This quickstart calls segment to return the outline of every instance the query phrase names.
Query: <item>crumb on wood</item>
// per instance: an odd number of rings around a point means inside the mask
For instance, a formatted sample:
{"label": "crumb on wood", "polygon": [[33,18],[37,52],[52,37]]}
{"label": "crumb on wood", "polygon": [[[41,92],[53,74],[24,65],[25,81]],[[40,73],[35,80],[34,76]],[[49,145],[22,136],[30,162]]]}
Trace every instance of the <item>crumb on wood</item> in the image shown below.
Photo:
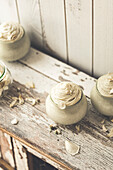
{"label": "crumb on wood", "polygon": [[111,137],[109,138],[113,137],[113,126],[110,130],[109,135],[108,133],[107,137]]}
{"label": "crumb on wood", "polygon": [[19,103],[20,105],[24,104],[25,101],[24,100],[21,94],[19,94],[19,99],[18,97]]}
{"label": "crumb on wood", "polygon": [[69,154],[74,156],[74,155],[78,154],[80,150],[80,146],[70,141],[67,141],[66,139],[65,143],[65,147],[68,154],[69,152]]}
{"label": "crumb on wood", "polygon": [[104,123],[102,126],[102,130],[105,132],[109,131],[108,130],[105,126]]}
{"label": "crumb on wood", "polygon": [[11,119],[11,124],[16,125],[17,125],[19,121],[15,118],[12,120]]}
{"label": "crumb on wood", "polygon": [[56,136],[57,135],[61,134],[61,130],[60,129],[56,129],[55,132]]}
{"label": "crumb on wood", "polygon": [[101,122],[101,124],[104,124],[105,123],[105,119],[104,118]]}
{"label": "crumb on wood", "polygon": [[113,119],[109,120],[112,122],[113,122]]}
{"label": "crumb on wood", "polygon": [[80,125],[76,125],[75,127],[77,131],[78,134],[81,130]]}
{"label": "crumb on wood", "polygon": [[10,103],[10,108],[14,108],[12,107],[17,106],[17,103],[18,99],[14,98],[16,99],[14,100]]}
{"label": "crumb on wood", "polygon": [[28,88],[33,88],[34,89],[35,88],[35,84],[32,82],[28,82],[24,85]]}
{"label": "crumb on wood", "polygon": [[25,100],[30,103],[31,103],[33,107],[35,105],[38,103],[39,104],[40,103],[40,99],[39,98],[35,98],[37,99],[31,97],[27,97]]}
{"label": "crumb on wood", "polygon": [[55,125],[50,125],[50,130],[53,131],[57,129],[57,126]]}

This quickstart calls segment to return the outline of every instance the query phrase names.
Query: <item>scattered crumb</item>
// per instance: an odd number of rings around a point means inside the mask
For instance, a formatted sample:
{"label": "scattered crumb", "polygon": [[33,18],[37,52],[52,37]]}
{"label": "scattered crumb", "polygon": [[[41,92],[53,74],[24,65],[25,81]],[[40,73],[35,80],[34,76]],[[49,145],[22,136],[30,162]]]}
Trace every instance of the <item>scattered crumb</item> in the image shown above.
{"label": "scattered crumb", "polygon": [[60,129],[56,129],[55,132],[55,134],[59,135],[60,133],[61,135],[61,130]]}
{"label": "scattered crumb", "polygon": [[60,65],[55,63],[56,66],[59,67],[60,67]]}
{"label": "scattered crumb", "polygon": [[32,82],[27,82],[25,86],[28,88],[35,88],[35,84]]}
{"label": "scattered crumb", "polygon": [[17,99],[19,99],[19,103],[20,105],[24,104],[24,100],[22,96],[20,95],[22,94],[19,94],[19,98]]}
{"label": "scattered crumb", "polygon": [[76,125],[75,127],[78,133],[80,132],[80,125]]}
{"label": "scattered crumb", "polygon": [[104,118],[101,122],[101,124],[104,124],[105,123],[105,119]]}
{"label": "scattered crumb", "polygon": [[18,98],[16,98],[11,102],[10,107],[11,108],[12,108],[17,105]]}
{"label": "scattered crumb", "polygon": [[19,121],[15,118],[11,121],[11,124],[16,125],[17,125]]}
{"label": "scattered crumb", "polygon": [[67,152],[72,155],[75,155],[79,153],[80,147],[76,144],[66,140],[65,143],[65,147]]}
{"label": "scattered crumb", "polygon": [[110,94],[113,94],[113,87],[110,91]]}
{"label": "scattered crumb", "polygon": [[108,130],[103,123],[102,128],[104,132],[107,132]]}
{"label": "scattered crumb", "polygon": [[31,97],[29,97],[25,99],[27,101],[31,103],[33,107],[36,103],[40,103],[40,99],[39,98],[35,99]]}
{"label": "scattered crumb", "polygon": [[56,130],[57,128],[57,126],[55,125],[50,125],[50,131]]}
{"label": "scattered crumb", "polygon": [[65,71],[64,69],[60,72],[67,76],[68,76],[70,75],[66,73],[66,69]]}
{"label": "scattered crumb", "polygon": [[108,135],[107,136],[109,137],[113,137],[113,129],[112,127]]}

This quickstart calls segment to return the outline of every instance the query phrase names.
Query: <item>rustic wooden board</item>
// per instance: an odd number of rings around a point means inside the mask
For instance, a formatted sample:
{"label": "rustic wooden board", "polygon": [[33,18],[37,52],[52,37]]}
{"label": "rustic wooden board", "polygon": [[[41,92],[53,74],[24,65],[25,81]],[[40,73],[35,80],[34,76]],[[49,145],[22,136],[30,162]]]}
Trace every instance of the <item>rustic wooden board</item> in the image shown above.
{"label": "rustic wooden board", "polygon": [[21,0],[17,0],[18,8],[19,12],[20,22],[24,27],[26,31],[29,35],[32,45],[36,48],[41,50],[43,46],[42,35],[42,30],[40,13],[39,4],[37,0],[28,0],[30,1],[25,0],[19,1]]}
{"label": "rustic wooden board", "polygon": [[28,55],[20,61],[29,67],[40,73],[42,73],[46,76],[48,76],[52,79],[53,79],[58,82],[63,81],[70,81],[74,82],[79,85],[84,87],[84,92],[89,98],[90,96],[90,92],[95,83],[96,80],[88,75],[70,66],[55,59],[47,55],[36,50],[32,48],[31,49]]}
{"label": "rustic wooden board", "polygon": [[92,74],[92,1],[90,0],[65,0],[65,4],[67,27],[67,31],[68,49],[68,56],[69,64],[71,64],[80,69],[81,69],[90,74]]}
{"label": "rustic wooden board", "polygon": [[61,1],[57,0],[56,1],[50,0],[39,0],[41,16],[42,26],[43,45],[43,49],[51,55],[58,57],[58,58],[64,60],[62,61],[67,61],[67,54],[66,37],[66,31],[65,18],[64,5],[64,1],[62,0]]}
{"label": "rustic wooden board", "polygon": [[95,76],[99,76],[105,74],[109,72],[113,72],[113,64],[112,66],[113,60],[113,1],[111,0],[108,1],[104,0],[94,0],[94,35],[93,34],[94,38],[94,74]]}
{"label": "rustic wooden board", "polygon": [[15,168],[15,164],[13,154],[12,145],[11,141],[11,137],[5,133],[4,134],[1,130],[0,132],[0,141],[1,153],[1,157],[4,161],[5,159],[5,163],[6,162],[13,168]]}
{"label": "rustic wooden board", "polygon": [[[34,107],[27,103],[21,106],[16,107],[12,109],[8,107],[11,100],[11,96],[16,96],[18,95],[17,91],[17,87],[19,87],[23,96],[34,95],[34,94],[41,99],[44,108],[45,95],[36,93],[32,94],[27,88],[25,93],[25,87],[20,85],[19,83],[14,82],[13,86],[8,95],[1,100],[1,110],[0,115],[1,119],[0,124],[1,129],[5,132],[8,131],[11,136],[19,140],[33,149],[57,163],[61,165],[61,167],[69,169],[77,168],[82,169],[82,167],[87,168],[103,169],[107,163],[107,168],[110,169],[112,162],[111,157],[113,156],[112,149],[112,142],[106,137],[106,133],[102,135],[102,131],[100,121],[104,118],[99,115],[99,116],[94,112],[94,113],[90,110],[86,117],[80,124],[82,130],[80,134],[76,135],[75,125],[69,126],[58,126],[62,131],[62,135],[55,135],[54,133],[50,133],[49,126],[54,123],[47,117],[43,111],[42,106],[38,105]],[[69,139],[74,142],[81,146],[80,153],[74,157],[69,155],[65,150],[64,143],[65,139]],[[11,121],[15,116],[19,121],[18,125],[12,126]],[[97,116],[98,116],[98,120],[96,120]],[[94,124],[99,124],[97,125]],[[89,161],[90,158],[90,163]]]}
{"label": "rustic wooden board", "polygon": [[12,141],[13,140],[14,153],[15,157],[15,162],[17,170],[29,170],[28,162],[27,153],[27,149],[23,147],[21,143],[15,139],[13,137]]}
{"label": "rustic wooden board", "polygon": [[[50,125],[55,123],[45,114],[45,100],[48,93],[53,85],[57,84],[58,81],[61,81],[57,78],[61,75],[59,74],[65,74],[60,72],[64,67],[67,74],[67,70],[71,70],[68,77],[72,82],[74,78],[74,82],[78,81],[78,83],[84,82],[90,80],[90,82],[93,82],[91,86],[89,83],[89,91],[94,82],[95,84],[94,79],[83,73],[79,72],[75,69],[54,59],[50,58],[46,55],[35,50],[31,49],[31,50],[28,56],[19,62],[7,63],[14,77],[19,82],[14,82],[12,87],[6,97],[2,98],[0,105],[0,128],[2,130],[26,145],[31,148],[31,152],[35,150],[33,153],[41,158],[46,161],[50,163],[57,168],[62,169],[84,169],[100,169],[104,169],[111,170],[113,161],[112,159],[113,155],[113,142],[112,138],[107,137],[108,132],[103,132],[102,127],[101,121],[105,118],[107,128],[110,129],[113,125],[107,117],[101,115],[95,111],[92,107],[89,98],[88,101],[88,110],[87,115],[81,122],[77,123],[80,124],[81,132],[76,134],[75,124],[70,126],[62,126],[58,125],[62,132],[62,135],[56,135],[53,130],[50,134]],[[18,96],[19,91],[23,97],[30,96],[39,97],[42,102],[34,107],[28,103],[26,103],[23,105],[12,108],[9,108],[9,104],[11,103],[11,96]],[[66,139],[68,139],[80,145],[80,152],[77,156],[72,156],[67,153],[65,149],[64,143]],[[32,90],[26,88],[23,84],[25,84],[28,80],[32,80],[36,85],[36,89]],[[11,120],[15,117],[20,121],[17,125],[12,125]],[[37,59],[35,63],[35,53],[37,53]],[[38,66],[44,62],[43,68]],[[87,95],[88,88],[86,88],[85,92]],[[76,77],[71,76],[73,71],[75,76]],[[81,77],[84,78],[85,81],[81,81]],[[82,84],[85,90],[86,84]],[[31,56],[32,60],[30,60],[29,55]],[[20,87],[20,91],[16,90]],[[57,67],[59,71],[56,72]],[[50,71],[49,66],[52,71]],[[22,74],[24,70],[24,75]],[[56,76],[53,75],[56,73]],[[50,74],[54,72],[54,74]]]}
{"label": "rustic wooden board", "polygon": [[18,16],[16,7],[16,3],[14,2],[17,0],[0,0],[0,24],[3,22],[11,21],[18,22]]}

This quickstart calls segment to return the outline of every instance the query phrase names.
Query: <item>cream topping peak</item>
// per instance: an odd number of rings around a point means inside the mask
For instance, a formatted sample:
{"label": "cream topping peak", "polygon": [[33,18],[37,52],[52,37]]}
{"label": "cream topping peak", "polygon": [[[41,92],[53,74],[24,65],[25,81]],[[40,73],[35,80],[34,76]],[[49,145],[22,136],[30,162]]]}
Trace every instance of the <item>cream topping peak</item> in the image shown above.
{"label": "cream topping peak", "polygon": [[113,73],[109,73],[107,74],[102,76],[98,79],[97,84],[97,88],[101,94],[102,95],[106,97],[112,97],[113,99]]}
{"label": "cream topping peak", "polygon": [[51,93],[51,97],[55,104],[56,103],[60,109],[64,109],[67,107],[65,106],[70,106],[75,104],[81,99],[82,93],[82,92],[79,86],[71,82],[61,82],[63,83],[59,83],[54,87],[52,88]]}
{"label": "cream topping peak", "polygon": [[24,31],[20,24],[16,23],[4,23],[0,25],[0,40],[4,41],[11,42],[18,40],[23,36],[24,32]]}

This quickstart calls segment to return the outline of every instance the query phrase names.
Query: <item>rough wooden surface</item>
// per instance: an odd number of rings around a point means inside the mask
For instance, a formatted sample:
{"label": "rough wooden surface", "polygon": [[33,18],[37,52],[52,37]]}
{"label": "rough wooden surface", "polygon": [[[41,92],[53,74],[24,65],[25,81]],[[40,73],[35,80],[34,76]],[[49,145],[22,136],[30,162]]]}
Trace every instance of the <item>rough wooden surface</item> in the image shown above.
{"label": "rough wooden surface", "polygon": [[[89,93],[92,87],[95,83],[95,79],[63,63],[33,49],[31,49],[29,54],[25,58],[20,61],[12,63],[6,63],[10,69],[13,76],[15,80],[10,90],[7,95],[1,99],[0,104],[0,129],[4,132],[6,132],[10,135],[17,140],[21,142],[26,146],[30,148],[34,151],[35,155],[48,162],[58,169],[73,169],[90,170],[94,169],[98,170],[111,170],[113,162],[113,142],[112,138],[107,137],[108,132],[103,131],[101,122],[104,118],[108,131],[113,125],[110,119],[97,113],[90,103]],[[68,126],[64,126],[58,125],[62,133],[58,135],[55,134],[54,131],[50,132],[50,125],[55,123],[45,114],[45,100],[52,87],[60,81],[71,81],[75,82],[84,88],[84,91],[87,96],[88,102],[88,111],[86,116],[83,120],[78,123],[81,129],[78,134],[75,128],[76,124]],[[12,108],[8,107],[12,100],[12,97],[19,95],[20,92],[24,98],[28,97],[36,97],[40,98],[40,104],[37,104],[33,107],[30,103],[26,102],[22,105],[18,105],[17,107]],[[76,143],[80,146],[80,152],[77,156],[72,156],[67,153],[64,144],[67,139]],[[25,82],[33,81],[37,87],[34,89],[29,89],[25,87]],[[16,118],[20,121],[17,125],[11,125],[11,119]]]}
{"label": "rough wooden surface", "polygon": [[19,1],[21,0],[17,0],[18,9],[19,13],[20,20],[21,26],[22,24],[28,34],[30,38],[32,46],[34,46],[36,48],[41,50],[43,47],[42,31],[41,24],[41,20],[40,13],[39,4],[37,0],[28,0],[30,1],[25,0]]}
{"label": "rough wooden surface", "polygon": [[10,21],[14,22],[18,22],[18,17],[16,5],[15,0],[3,0],[5,1],[1,0],[0,1],[0,24],[4,22]]}
{"label": "rough wooden surface", "polygon": [[112,66],[113,60],[113,1],[111,0],[108,1],[104,0],[94,0],[94,19],[93,23],[94,29],[94,55],[94,75],[97,76],[104,74],[106,74],[109,72],[113,72],[113,64]]}
{"label": "rough wooden surface", "polygon": [[85,71],[91,74],[92,74],[92,0],[65,0],[66,19],[67,21],[67,30],[68,48],[68,62],[76,67]]}

